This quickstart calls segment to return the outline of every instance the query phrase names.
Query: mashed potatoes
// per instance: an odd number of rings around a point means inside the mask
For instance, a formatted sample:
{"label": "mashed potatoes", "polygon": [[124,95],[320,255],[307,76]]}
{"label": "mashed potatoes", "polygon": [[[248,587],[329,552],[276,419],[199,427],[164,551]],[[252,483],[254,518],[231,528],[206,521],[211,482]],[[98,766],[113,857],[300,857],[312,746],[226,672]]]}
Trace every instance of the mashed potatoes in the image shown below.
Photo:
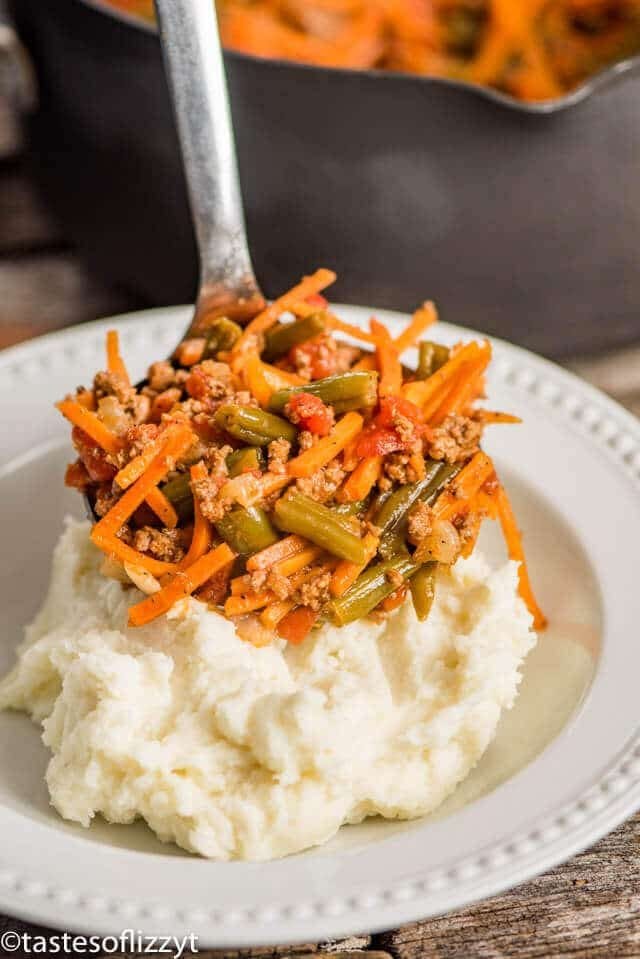
{"label": "mashed potatoes", "polygon": [[51,586],[43,608],[29,629],[15,669],[0,684],[0,707],[25,710],[43,726],[43,740],[53,753],[46,776],[52,802],[62,816],[88,826],[96,812],[113,822],[126,823],[141,815],[161,839],[208,857],[263,860],[325,842],[344,824],[375,814],[400,818],[418,817],[434,809],[472,769],[493,737],[501,710],[513,705],[521,662],[536,641],[525,606],[516,595],[516,566],[512,562],[492,573],[480,556],[458,562],[450,573],[440,575],[434,607],[427,624],[418,624],[409,602],[381,625],[362,620],[342,629],[324,627],[295,648],[279,640],[262,649],[237,639],[232,624],[193,600],[184,618],[162,619],[141,630],[126,629],[126,613],[134,595],[98,573],[102,557],[89,542],[87,524],[71,522],[56,548]]}

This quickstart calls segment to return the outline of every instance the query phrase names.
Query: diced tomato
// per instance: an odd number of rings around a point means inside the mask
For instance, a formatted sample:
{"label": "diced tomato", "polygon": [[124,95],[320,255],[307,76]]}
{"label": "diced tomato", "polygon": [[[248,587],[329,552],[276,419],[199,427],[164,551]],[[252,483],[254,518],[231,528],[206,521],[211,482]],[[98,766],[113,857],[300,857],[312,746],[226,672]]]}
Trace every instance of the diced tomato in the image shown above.
{"label": "diced tomato", "polygon": [[80,490],[84,490],[91,483],[90,478],[84,465],[81,460],[77,461],[68,465],[65,474],[65,479],[64,481],[66,486]]}
{"label": "diced tomato", "polygon": [[95,442],[91,437],[78,427],[74,427],[72,431],[72,441],[91,481],[95,483],[101,483],[111,481],[116,474],[117,468],[106,460],[106,454]]}
{"label": "diced tomato", "polygon": [[310,393],[302,392],[293,395],[287,405],[287,413],[292,421],[302,429],[319,436],[326,436],[330,432],[334,422],[333,410],[329,407],[318,397]]}
{"label": "diced tomato", "polygon": [[319,293],[309,295],[306,299],[306,302],[312,306],[316,306],[321,309],[325,309],[328,305],[328,300],[323,296]]}
{"label": "diced tomato", "polygon": [[324,333],[319,336],[293,347],[288,354],[289,362],[297,369],[308,369],[312,380],[321,379],[333,375],[337,370],[337,363],[338,359],[337,352],[330,344],[330,340]]}
{"label": "diced tomato", "polygon": [[394,396],[381,398],[379,412],[375,419],[376,424],[382,427],[393,427],[395,419],[399,415],[409,419],[412,423],[419,424],[422,420],[422,411],[414,404],[402,397]]}
{"label": "diced tomato", "polygon": [[286,615],[279,623],[277,629],[278,635],[286,640],[293,645],[297,645],[303,642],[306,637],[319,617],[319,613],[308,607],[302,606],[298,606]]}
{"label": "diced tomato", "polygon": [[404,446],[403,442],[400,438],[395,430],[383,427],[379,427],[374,424],[363,431],[356,445],[356,455],[360,458],[375,456],[381,456],[402,450]]}
{"label": "diced tomato", "polygon": [[233,564],[229,564],[222,568],[207,581],[196,594],[197,598],[213,606],[221,605],[224,601],[227,595]]}
{"label": "diced tomato", "polygon": [[197,365],[192,370],[186,381],[185,386],[187,392],[193,399],[203,399],[207,397],[211,388],[211,381],[208,375]]}

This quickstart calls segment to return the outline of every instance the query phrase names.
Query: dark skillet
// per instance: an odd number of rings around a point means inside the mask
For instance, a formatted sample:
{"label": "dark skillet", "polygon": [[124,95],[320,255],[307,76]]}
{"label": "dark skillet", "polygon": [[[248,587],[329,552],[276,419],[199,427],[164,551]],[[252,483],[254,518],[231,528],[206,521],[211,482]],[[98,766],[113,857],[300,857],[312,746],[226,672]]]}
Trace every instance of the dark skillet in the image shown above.
{"label": "dark skillet", "polygon": [[[637,264],[640,229],[640,128],[638,60],[622,65],[618,72],[625,82],[610,83],[614,70],[552,106],[534,107],[451,82],[411,76],[325,70],[228,54],[226,58],[251,246],[257,274],[268,295],[281,290],[318,264],[333,267],[342,275],[334,298],[410,310],[427,295],[438,301],[445,319],[503,336],[554,355],[630,342],[640,336],[640,271]],[[193,299],[197,263],[178,149],[156,34],[147,27],[76,0],[16,0],[13,13],[33,57],[40,84],[40,108],[31,127],[46,195],[95,268],[156,304]]]}

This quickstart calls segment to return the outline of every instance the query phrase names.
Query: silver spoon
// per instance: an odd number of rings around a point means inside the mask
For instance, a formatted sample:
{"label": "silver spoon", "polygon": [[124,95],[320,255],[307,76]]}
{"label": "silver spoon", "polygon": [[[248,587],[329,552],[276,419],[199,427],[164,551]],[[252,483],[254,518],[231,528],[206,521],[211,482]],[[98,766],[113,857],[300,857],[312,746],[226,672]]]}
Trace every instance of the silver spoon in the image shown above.
{"label": "silver spoon", "polygon": [[214,0],[155,0],[156,9],[166,71],[174,106],[200,260],[200,277],[194,317],[187,334],[194,335],[206,328],[207,320],[224,314],[242,318],[253,316],[265,303],[254,274],[248,247],[226,80]]}

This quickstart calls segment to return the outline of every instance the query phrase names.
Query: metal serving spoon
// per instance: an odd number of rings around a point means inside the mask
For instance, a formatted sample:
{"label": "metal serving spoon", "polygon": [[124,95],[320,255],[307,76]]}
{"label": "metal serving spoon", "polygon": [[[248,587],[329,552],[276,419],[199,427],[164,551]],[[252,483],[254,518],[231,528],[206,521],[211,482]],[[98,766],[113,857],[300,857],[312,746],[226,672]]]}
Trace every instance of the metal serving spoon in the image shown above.
{"label": "metal serving spoon", "polygon": [[187,333],[196,334],[205,329],[207,321],[223,314],[241,318],[253,316],[265,303],[254,274],[248,247],[227,86],[215,7],[213,0],[155,0],[156,10],[166,71],[174,106],[200,260],[200,279],[194,317]]}

